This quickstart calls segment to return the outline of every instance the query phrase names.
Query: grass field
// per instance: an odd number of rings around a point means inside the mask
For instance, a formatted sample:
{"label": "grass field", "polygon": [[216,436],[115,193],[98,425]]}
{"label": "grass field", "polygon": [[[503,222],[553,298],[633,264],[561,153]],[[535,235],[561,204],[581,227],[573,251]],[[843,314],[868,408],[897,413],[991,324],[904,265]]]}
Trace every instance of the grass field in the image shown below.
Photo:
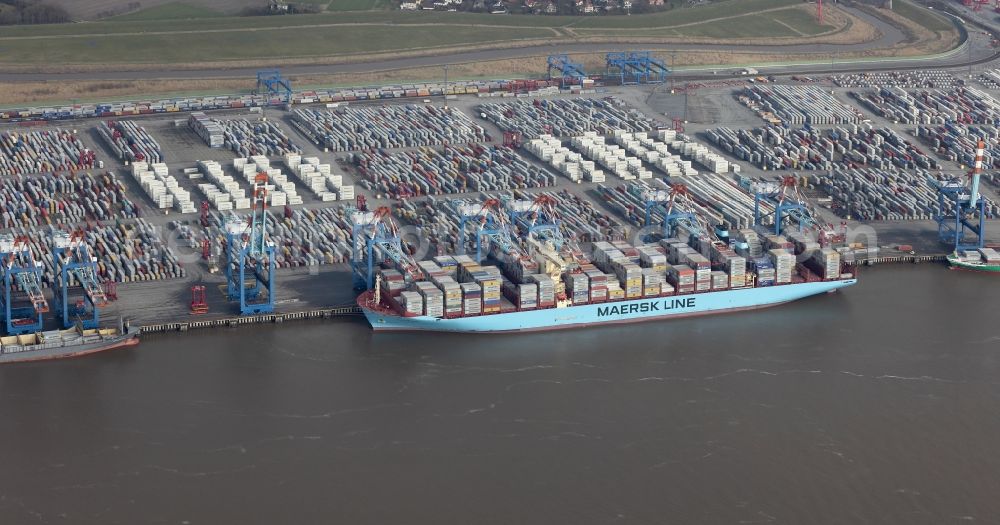
{"label": "grass field", "polygon": [[325,5],[327,11],[358,11],[365,10],[386,9],[390,8],[392,3],[388,0],[334,0],[325,2],[321,0],[318,2]]}
{"label": "grass field", "polygon": [[116,19],[84,24],[61,24],[5,27],[1,38],[14,37],[36,37],[66,35],[97,35],[118,33],[211,30],[230,30],[259,28],[298,27],[314,25],[370,23],[401,25],[436,23],[445,23],[455,25],[477,25],[511,27],[548,27],[650,29],[695,23],[716,18],[756,13],[764,9],[787,8],[803,4],[800,0],[729,0],[695,8],[675,9],[670,11],[639,16],[609,16],[595,17],[512,15],[495,15],[471,13],[380,11],[370,12],[362,11],[266,17],[226,17],[197,20],[136,21],[125,24]]}
{"label": "grass field", "polygon": [[910,3],[903,0],[897,0],[893,2],[893,11],[907,18],[916,22],[923,27],[932,31],[949,31],[954,29],[954,25],[947,19],[941,15],[925,8]]}
{"label": "grass field", "polygon": [[192,19],[198,18],[221,17],[224,13],[202,6],[189,4],[184,2],[174,2],[152,7],[112,18],[111,20],[122,22],[161,20]]}
{"label": "grass field", "polygon": [[265,31],[148,35],[138,38],[131,36],[114,36],[99,38],[59,39],[65,45],[51,46],[37,46],[37,40],[17,40],[0,42],[0,51],[10,63],[32,63],[37,62],[91,64],[114,60],[120,63],[180,63],[198,61],[248,60],[265,56],[273,58],[342,55],[357,53],[411,49],[551,37],[553,33],[547,29],[506,29],[454,26],[445,31],[429,31],[425,28],[412,26],[393,29],[392,38],[371,39],[371,27],[340,27],[336,31],[328,30],[297,31],[291,39],[287,31]]}
{"label": "grass field", "polygon": [[625,34],[632,36],[685,36],[723,39],[728,38],[752,38],[767,35],[771,37],[789,37],[817,35],[837,29],[829,25],[819,25],[811,14],[801,9],[785,9],[757,14],[742,15],[737,18],[725,18],[702,23],[688,24],[670,28],[647,30],[649,29],[634,29],[628,30],[603,28],[597,29],[573,27],[573,31],[580,36],[611,36]]}
{"label": "grass field", "polygon": [[[724,0],[707,5],[639,16],[572,17],[431,12],[361,11],[267,17],[198,16],[193,3],[172,2],[107,21],[72,24],[6,27],[0,35],[0,64],[49,66],[60,64],[185,64],[193,67],[205,63],[284,59],[312,60],[353,55],[502,44],[555,39],[565,42],[588,38],[696,38],[716,40],[748,39],[801,38],[834,32],[839,27],[817,24],[811,10],[799,0]],[[332,0],[344,9],[377,7],[389,0]],[[839,17],[841,27],[846,24],[846,16]],[[187,19],[166,18],[197,16]]]}

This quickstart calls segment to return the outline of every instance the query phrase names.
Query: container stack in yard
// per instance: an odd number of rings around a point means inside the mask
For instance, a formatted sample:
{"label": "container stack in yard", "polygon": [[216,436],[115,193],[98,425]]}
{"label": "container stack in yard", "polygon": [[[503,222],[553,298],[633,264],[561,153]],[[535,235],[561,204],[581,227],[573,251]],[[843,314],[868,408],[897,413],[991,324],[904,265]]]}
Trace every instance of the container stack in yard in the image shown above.
{"label": "container stack in yard", "polygon": [[[685,184],[698,214],[715,224],[728,224],[735,228],[751,227],[754,219],[754,197],[736,183],[716,174],[706,174],[677,180]],[[654,180],[651,185],[641,181],[630,181],[618,186],[599,185],[597,189],[599,195],[607,205],[636,227],[642,227],[645,219],[645,197],[659,190],[669,190],[670,186],[661,180]],[[766,216],[773,211],[773,205],[765,202],[761,204],[761,213]],[[654,225],[662,224],[662,217],[654,213],[651,219]]]}
{"label": "container stack in yard", "polygon": [[269,159],[261,154],[248,158],[238,158],[233,160],[233,167],[248,183],[252,184],[258,174],[266,174],[268,181],[265,187],[267,194],[268,204],[273,207],[289,205],[298,205],[303,203],[302,197],[298,195],[296,186],[280,169],[271,167]]}
{"label": "container stack in yard", "polygon": [[233,177],[225,174],[221,165],[215,161],[197,161],[198,167],[196,172],[188,174],[189,178],[204,178],[211,182],[198,184],[197,187],[216,210],[223,211],[249,209],[251,199],[247,197],[246,192]]}
{"label": "container stack in yard", "polygon": [[[97,260],[98,278],[121,282],[131,282],[170,279],[184,277],[186,272],[171,248],[161,241],[157,228],[142,219],[138,219],[131,223],[119,222],[105,225],[89,227],[84,233],[84,240]],[[50,251],[51,242],[48,231],[15,228],[14,233],[27,236],[34,259],[43,263],[43,278],[51,283],[55,272]]]}
{"label": "container stack in yard", "polygon": [[850,93],[876,114],[897,123],[931,125],[944,125],[949,123],[970,124],[997,124],[1000,117],[1000,106],[989,94],[971,87],[964,87],[947,90],[936,90],[909,92],[901,88],[885,87],[875,91]]}
{"label": "container stack in yard", "polygon": [[94,168],[95,162],[93,154],[72,131],[58,129],[26,132],[17,131],[0,133],[0,175],[12,175],[64,171],[79,171]]}
{"label": "container stack in yard", "polygon": [[318,157],[302,157],[301,155],[288,153],[284,157],[284,164],[323,202],[338,200],[355,200],[355,190],[353,185],[346,184],[342,174],[333,173],[331,165],[322,163]]}
{"label": "container stack in yard", "polygon": [[188,125],[210,148],[219,148],[224,146],[225,140],[225,133],[223,127],[215,120],[211,119],[201,112],[195,112],[190,114],[188,121]]}
{"label": "container stack in yard", "polygon": [[490,140],[484,129],[456,108],[443,108],[430,105],[415,105],[409,104],[366,107],[345,107],[334,110],[298,109],[293,112],[296,126],[318,145],[333,151],[345,151],[426,146],[446,144],[463,144]]}
{"label": "container stack in yard", "polygon": [[976,76],[976,80],[988,89],[996,90],[1000,90],[1000,69],[993,69]]}
{"label": "container stack in yard", "polygon": [[[86,118],[109,118],[125,116],[222,109],[258,108],[286,104],[281,97],[264,94],[235,94],[231,95],[213,95],[126,102],[87,104],[86,103],[54,107],[35,107],[0,110],[0,122],[46,121]],[[317,103],[342,104],[358,100],[378,100],[408,98],[422,98],[445,95],[510,96],[518,93],[535,91],[558,85],[558,80],[461,80],[444,83],[427,83],[398,86],[358,87],[309,90],[292,93],[291,103],[296,105]]]}
{"label": "container stack in yard", "polygon": [[637,110],[616,99],[575,99],[559,99],[480,104],[477,108],[483,118],[495,124],[503,130],[521,132],[526,139],[538,138],[542,135],[552,135],[558,137],[582,135],[584,132],[593,131],[606,136],[613,130],[622,129],[631,132],[648,131],[655,128],[656,123]]}
{"label": "container stack in yard", "polygon": [[856,109],[839,101],[828,91],[816,86],[760,85],[762,86],[747,86],[738,98],[745,105],[756,112],[766,120],[772,121],[776,118],[785,124],[796,125],[809,124],[813,125],[828,124],[857,124],[863,120],[863,115]]}
{"label": "container stack in yard", "polygon": [[[276,249],[275,261],[278,268],[286,268],[340,264],[349,262],[351,255],[351,240],[352,228],[344,206],[336,206],[314,209],[291,209],[289,215],[271,214],[266,226],[269,239],[275,243]],[[209,231],[211,254],[217,257],[221,256],[226,237],[224,229],[219,227],[232,212],[212,212]],[[192,239],[191,243],[192,247],[200,245],[200,241],[204,238],[200,233],[191,232],[188,236]],[[249,221],[249,215],[239,215],[240,220]]]}
{"label": "container stack in yard", "polygon": [[241,157],[260,156],[279,156],[289,153],[301,153],[301,148],[292,142],[282,129],[275,123],[265,120],[230,119],[217,121],[218,125],[223,129],[224,145]]}
{"label": "container stack in yard", "polygon": [[564,146],[561,140],[550,135],[542,135],[535,139],[531,139],[525,146],[525,149],[561,173],[572,181],[579,183],[582,179],[591,182],[604,182],[605,176],[602,170],[598,169],[594,161],[584,160],[580,153],[575,152]]}
{"label": "container stack in yard", "polygon": [[[622,237],[621,227],[615,220],[602,212],[589,201],[567,191],[529,193],[516,190],[497,194],[486,194],[483,198],[496,198],[502,201],[510,199],[532,200],[540,196],[547,196],[556,202],[555,209],[561,218],[561,227],[565,236],[582,242],[615,239]],[[439,252],[454,253],[458,251],[460,219],[455,212],[458,203],[470,203],[462,199],[446,199],[429,197],[425,199],[408,199],[399,203],[394,209],[394,213],[403,222],[416,226],[416,233],[420,238],[428,240]]]}
{"label": "container stack in yard", "polygon": [[188,191],[180,187],[176,179],[170,174],[167,164],[158,163],[134,162],[131,166],[131,175],[143,189],[158,209],[168,209],[172,207],[181,213],[192,213],[196,211]]}
{"label": "container stack in yard", "polygon": [[987,146],[984,152],[983,161],[983,167],[988,170],[1000,167],[1000,147],[998,143],[1000,139],[1000,127],[993,125],[964,126],[952,123],[947,123],[940,126],[919,126],[916,131],[919,138],[926,144],[933,148],[936,154],[949,161],[956,162],[963,166],[969,167],[974,165],[978,142],[982,140]]}
{"label": "container stack in yard", "polygon": [[538,188],[555,185],[556,175],[528,162],[514,151],[505,147],[474,144],[466,146],[448,146],[438,151],[425,147],[417,151],[390,153],[383,151],[370,151],[353,153],[350,157],[364,180],[358,183],[372,192],[394,198],[451,193],[463,193],[473,191],[493,191],[515,188]]}
{"label": "container stack in yard", "polygon": [[[933,218],[938,204],[938,194],[927,182],[930,172],[920,169],[912,171],[890,171],[868,168],[850,170],[837,167],[832,173],[814,173],[809,175],[810,182],[821,189],[833,198],[833,211],[840,216],[860,220],[928,220]],[[987,217],[996,217],[1000,211],[996,203],[987,199]]]}
{"label": "container stack in yard", "polygon": [[96,128],[99,136],[104,139],[119,160],[129,162],[136,162],[159,163],[163,162],[163,156],[161,148],[157,141],[141,126],[134,121],[122,120],[118,121],[101,121]]}
{"label": "container stack in yard", "polygon": [[829,170],[838,165],[852,167],[866,166],[881,169],[941,169],[938,161],[923,152],[908,139],[889,128],[876,128],[869,125],[839,127],[825,131],[808,128],[794,129],[772,126],[736,131],[729,128],[716,128],[706,131],[706,135],[719,147],[740,159],[745,160],[766,170]]}
{"label": "container stack in yard", "polygon": [[890,87],[913,88],[932,88],[945,89],[963,85],[963,81],[950,73],[943,71],[928,69],[924,70],[883,72],[872,72],[838,75],[831,77],[836,86],[852,88],[875,88]]}
{"label": "container stack in yard", "polygon": [[0,177],[0,228],[42,226],[57,224],[82,223],[88,220],[107,220],[136,217],[137,209],[126,193],[124,184],[112,173],[97,175],[82,173]]}

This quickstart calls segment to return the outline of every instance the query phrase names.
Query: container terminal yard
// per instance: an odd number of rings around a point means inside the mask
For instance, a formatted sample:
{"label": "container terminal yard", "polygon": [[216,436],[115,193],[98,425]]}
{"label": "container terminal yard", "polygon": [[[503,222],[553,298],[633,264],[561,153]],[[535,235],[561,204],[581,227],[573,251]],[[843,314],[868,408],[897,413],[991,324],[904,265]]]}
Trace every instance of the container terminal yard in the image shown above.
{"label": "container terminal yard", "polygon": [[[795,279],[840,277],[852,265],[890,261],[941,261],[954,251],[984,264],[997,264],[990,245],[998,240],[1000,140],[1000,73],[993,71],[870,72],[819,77],[765,76],[673,84],[661,60],[622,63],[619,83],[593,81],[563,56],[552,56],[549,81],[478,81],[298,92],[275,71],[258,77],[259,95],[10,111],[0,114],[0,230],[10,241],[4,295],[12,300],[5,320],[41,317],[41,324],[7,325],[10,333],[75,324],[84,315],[107,327],[123,319],[148,331],[354,313],[355,288],[372,287],[373,270],[356,282],[367,257],[351,243],[362,215],[399,234],[402,254],[419,267],[387,269],[376,276],[389,287],[407,271],[434,274],[422,261],[478,252],[503,265],[497,234],[481,234],[486,225],[517,219],[517,212],[540,207],[584,267],[614,278],[615,267],[594,268],[603,247],[635,254],[649,287],[678,288],[681,280],[648,259],[655,254],[686,268],[670,248],[680,233],[730,285],[770,249],[798,256]],[[72,235],[88,252],[93,283],[57,279],[59,260],[53,253],[57,235]],[[76,314],[42,315],[65,287],[79,291]],[[630,289],[631,275],[620,282],[622,295],[643,292]],[[504,303],[527,299],[513,290],[503,294]],[[726,257],[741,258],[740,269],[732,269]],[[557,285],[572,296],[573,281]],[[419,294],[399,288],[412,303]],[[390,259],[382,253],[374,268]]]}

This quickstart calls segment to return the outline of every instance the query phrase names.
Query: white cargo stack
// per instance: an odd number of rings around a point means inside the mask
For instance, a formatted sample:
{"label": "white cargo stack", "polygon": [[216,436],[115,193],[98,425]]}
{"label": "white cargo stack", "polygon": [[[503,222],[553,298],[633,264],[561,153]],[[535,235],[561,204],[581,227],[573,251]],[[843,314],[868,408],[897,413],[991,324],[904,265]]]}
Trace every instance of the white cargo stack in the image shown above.
{"label": "white cargo stack", "polygon": [[730,256],[725,259],[723,263],[729,274],[730,286],[735,288],[745,286],[746,284],[746,260],[744,257],[736,256]]}
{"label": "white cargo stack", "polygon": [[222,147],[224,144],[224,131],[222,127],[219,123],[209,118],[203,112],[194,112],[189,116],[188,123],[189,127],[204,140],[209,147],[214,148]]}
{"label": "white cargo stack", "polygon": [[399,294],[398,300],[403,309],[406,314],[415,315],[423,315],[424,311],[423,302],[423,298],[420,293],[411,291],[404,291]]}
{"label": "white cargo stack", "polygon": [[432,283],[427,281],[417,281],[415,285],[424,302],[424,311],[426,316],[441,318],[444,314],[444,293]]}
{"label": "white cargo stack", "polygon": [[795,257],[785,249],[776,248],[768,251],[768,256],[774,265],[775,275],[775,281],[780,284],[786,284],[791,282],[792,278],[792,274],[795,264]]}
{"label": "white cargo stack", "polygon": [[813,252],[820,268],[824,279],[830,279],[839,278],[841,266],[841,258],[839,253],[835,250],[831,248],[824,248]]}
{"label": "white cargo stack", "polygon": [[221,165],[215,161],[198,161],[198,169],[210,183],[199,184],[198,188],[218,211],[227,211],[237,209],[249,209],[250,201],[245,192],[232,177],[224,174]]}
{"label": "white cargo stack", "polygon": [[581,158],[579,154],[565,147],[560,140],[544,133],[539,138],[530,140],[525,146],[527,150],[565,176],[573,182],[581,182]]}
{"label": "white cargo stack", "polygon": [[464,315],[479,315],[482,311],[482,290],[479,284],[472,282],[460,283],[461,288],[463,311]]}
{"label": "white cargo stack", "polygon": [[182,213],[195,213],[195,208],[190,198],[190,193],[179,186],[175,178],[168,174],[168,168],[165,164],[157,163],[150,165],[144,162],[135,162],[131,167],[133,178],[137,181],[157,207],[161,209],[173,208]]}

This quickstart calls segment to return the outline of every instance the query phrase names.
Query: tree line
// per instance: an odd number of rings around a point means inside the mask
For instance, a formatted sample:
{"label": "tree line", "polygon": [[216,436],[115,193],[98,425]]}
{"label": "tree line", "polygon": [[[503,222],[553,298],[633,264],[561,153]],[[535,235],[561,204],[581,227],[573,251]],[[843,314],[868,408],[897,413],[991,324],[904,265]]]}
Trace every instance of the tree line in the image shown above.
{"label": "tree line", "polygon": [[40,24],[61,23],[70,22],[71,18],[69,14],[64,8],[47,4],[40,1],[30,0],[0,0],[0,25]]}

